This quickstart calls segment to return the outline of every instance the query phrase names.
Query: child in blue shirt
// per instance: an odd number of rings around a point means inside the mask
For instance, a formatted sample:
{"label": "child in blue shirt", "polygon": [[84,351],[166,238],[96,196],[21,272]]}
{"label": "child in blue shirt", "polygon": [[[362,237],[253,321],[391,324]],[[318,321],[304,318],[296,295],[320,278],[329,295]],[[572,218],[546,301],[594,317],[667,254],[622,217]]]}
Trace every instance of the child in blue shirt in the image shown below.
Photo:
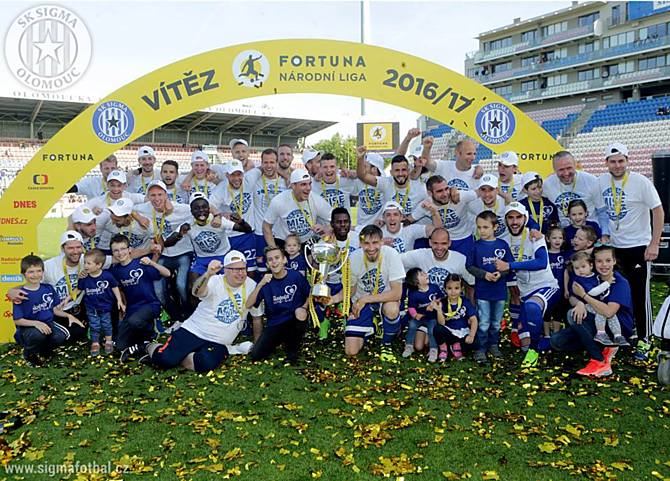
{"label": "child in blue shirt", "polygon": [[569,202],[567,210],[570,221],[570,225],[565,228],[566,242],[568,246],[572,245],[572,240],[577,232],[581,227],[588,226],[592,227],[594,230],[596,235],[596,239],[600,239],[602,237],[602,233],[599,224],[593,221],[587,220],[589,213],[584,201],[580,199],[575,199]]}
{"label": "child in blue shirt", "polygon": [[91,249],[84,254],[84,269],[88,276],[79,279],[77,289],[84,292],[83,302],[86,308],[86,313],[89,321],[90,337],[92,342],[90,350],[90,356],[98,356],[100,352],[100,333],[104,335],[105,341],[104,348],[105,354],[112,354],[113,348],[111,311],[115,303],[119,311],[119,317],[123,317],[125,305],[121,297],[118,281],[109,271],[103,269],[105,254],[100,249]]}
{"label": "child in blue shirt", "polygon": [[406,338],[406,344],[402,356],[406,358],[411,356],[414,351],[414,343],[417,331],[419,327],[426,327],[429,340],[429,351],[428,362],[435,362],[438,357],[438,346],[433,334],[433,331],[437,321],[437,304],[442,295],[441,290],[438,286],[429,282],[429,278],[427,274],[419,268],[410,268],[406,274],[406,283],[409,291],[408,298],[408,313],[410,318],[408,332]]}
{"label": "child in blue shirt", "polygon": [[475,349],[475,337],[477,333],[477,317],[475,308],[470,301],[462,296],[463,284],[462,278],[456,274],[450,274],[445,278],[444,287],[447,297],[437,304],[437,324],[434,330],[435,339],[439,346],[440,350],[439,358],[441,362],[446,361],[448,354],[448,345],[452,352],[454,359],[461,361],[463,357],[461,341]]}
{"label": "child in blue shirt", "polygon": [[21,288],[28,298],[19,303],[13,305],[13,319],[17,329],[14,337],[17,342],[24,347],[24,359],[31,365],[39,365],[43,362],[40,356],[46,357],[50,356],[55,348],[63,344],[69,338],[69,332],[53,320],[54,315],[67,318],[71,324],[75,323],[83,327],[80,321],[70,314],[61,310],[56,304],[59,298],[52,285],[42,283],[44,271],[44,263],[40,257],[33,255],[28,255],[21,260],[20,268],[26,282]]}
{"label": "child in blue shirt", "polygon": [[486,354],[487,350],[495,359],[500,359],[502,355],[498,347],[502,319],[507,295],[506,275],[497,271],[495,261],[499,259],[509,262],[513,261],[512,253],[507,242],[496,237],[497,217],[492,211],[484,211],[477,215],[476,222],[479,240],[476,240],[466,263],[468,271],[475,277],[475,295],[479,317],[478,332],[478,349],[474,354],[475,360],[480,363],[487,362]]}
{"label": "child in blue shirt", "polygon": [[288,260],[287,269],[297,271],[304,276],[308,270],[308,266],[302,250],[299,236],[295,234],[289,234],[285,240],[285,249],[288,256]]}
{"label": "child in blue shirt", "polygon": [[546,234],[549,226],[559,223],[558,209],[556,205],[547,198],[542,195],[542,191],[543,179],[537,172],[527,172],[522,176],[523,192],[527,194],[527,197],[519,201],[525,207],[533,220],[537,223],[542,234]]}
{"label": "child in blue shirt", "polygon": [[564,293],[565,282],[564,275],[569,253],[566,249],[565,240],[565,233],[559,224],[550,226],[545,236],[548,249],[548,254],[550,266],[555,279],[558,281],[559,289],[561,292],[561,300],[547,316],[544,322],[544,338],[548,340],[552,333],[560,331],[562,322],[569,308],[569,304]]}

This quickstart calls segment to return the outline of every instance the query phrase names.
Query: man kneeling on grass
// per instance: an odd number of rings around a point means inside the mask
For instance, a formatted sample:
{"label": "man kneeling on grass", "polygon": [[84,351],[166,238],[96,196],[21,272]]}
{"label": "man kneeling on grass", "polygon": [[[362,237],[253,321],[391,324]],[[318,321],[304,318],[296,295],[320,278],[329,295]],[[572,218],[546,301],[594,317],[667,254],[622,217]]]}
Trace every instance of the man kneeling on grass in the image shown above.
{"label": "man kneeling on grass", "polygon": [[[148,360],[157,367],[170,368],[180,365],[195,372],[207,372],[218,368],[229,355],[248,353],[252,346],[252,342],[246,342],[236,345],[232,344],[244,326],[248,311],[246,307],[247,293],[254,291],[256,284],[253,280],[247,277],[246,258],[241,252],[232,250],[224,256],[223,263],[216,259],[210,261],[206,272],[195,281],[192,293],[201,300],[193,314],[175,330],[165,344],[152,343],[147,346],[147,355],[141,360]],[[263,311],[257,308],[251,310],[252,316],[260,316]],[[224,275],[218,275],[222,268]]]}
{"label": "man kneeling on grass", "polygon": [[307,305],[310,292],[310,287],[306,279],[297,271],[287,269],[287,255],[283,250],[275,246],[267,246],[264,252],[267,266],[271,273],[264,276],[246,301],[247,308],[264,302],[267,325],[261,330],[261,320],[259,316],[254,316],[254,333],[255,345],[250,355],[253,361],[258,361],[268,358],[281,343],[285,346],[286,358],[290,364],[296,364],[301,343],[305,330],[305,322],[307,318]]}

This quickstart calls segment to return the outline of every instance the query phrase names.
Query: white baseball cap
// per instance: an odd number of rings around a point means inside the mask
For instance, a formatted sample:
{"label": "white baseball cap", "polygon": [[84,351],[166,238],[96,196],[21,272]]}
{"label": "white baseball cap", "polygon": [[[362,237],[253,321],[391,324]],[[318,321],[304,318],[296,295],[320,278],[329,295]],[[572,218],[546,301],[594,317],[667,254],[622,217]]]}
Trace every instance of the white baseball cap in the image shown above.
{"label": "white baseball cap", "polygon": [[519,160],[518,162],[518,157],[516,153],[512,151],[506,151],[501,154],[498,160],[501,163],[506,166],[518,166]]}
{"label": "white baseball cap", "polygon": [[246,262],[246,258],[243,253],[236,250],[230,250],[225,256],[223,262],[223,266],[225,267],[234,263],[241,262]]}
{"label": "white baseball cap", "polygon": [[520,213],[525,216],[528,217],[528,213],[526,209],[521,203],[517,202],[511,202],[506,206],[505,211],[505,217],[508,213],[512,212],[516,212]]}
{"label": "white baseball cap", "polygon": [[195,162],[200,160],[209,163],[209,159],[208,155],[204,152],[200,150],[199,150],[192,152],[191,161],[191,165]]}
{"label": "white baseball cap", "polygon": [[111,180],[115,180],[121,183],[126,183],[127,181],[127,177],[125,172],[120,170],[113,170],[108,174],[107,178],[107,182],[110,182]]}
{"label": "white baseball cap", "polygon": [[491,174],[486,174],[484,175],[483,175],[480,181],[478,188],[480,188],[484,186],[488,186],[493,188],[497,188],[498,186],[498,179],[495,175]]}
{"label": "white baseball cap", "polygon": [[243,165],[240,161],[236,159],[231,159],[233,160],[228,161],[227,168],[227,173],[231,174],[236,172],[240,172],[244,173],[244,169]]}
{"label": "white baseball cap", "polygon": [[60,246],[62,246],[69,241],[73,241],[73,240],[81,242],[83,245],[83,238],[79,232],[72,230],[68,230],[61,235],[60,242]]}
{"label": "white baseball cap", "polygon": [[191,204],[195,201],[199,199],[203,199],[207,200],[207,196],[202,192],[198,192],[200,191],[192,193],[189,200],[189,204]]}
{"label": "white baseball cap", "polygon": [[307,171],[303,169],[295,169],[291,174],[290,179],[290,183],[293,184],[305,181],[310,181],[311,183],[311,177]]}
{"label": "white baseball cap", "polygon": [[542,178],[540,174],[536,172],[527,172],[523,174],[522,179],[522,185],[524,188],[530,183],[536,180],[538,180],[542,181]]}
{"label": "white baseball cap", "polygon": [[151,156],[155,157],[155,152],[153,148],[149,146],[143,146],[138,149],[138,158],[147,156]]}
{"label": "white baseball cap", "polygon": [[302,161],[304,165],[305,165],[312,160],[321,155],[321,152],[309,149],[303,151],[302,156]]}
{"label": "white baseball cap", "polygon": [[241,143],[242,144],[248,147],[248,143],[246,140],[239,138],[232,138],[229,143],[229,147],[231,150],[232,151],[235,146],[236,145]]}
{"label": "white baseball cap", "polygon": [[80,223],[87,224],[95,219],[96,219],[96,215],[92,211],[92,210],[84,205],[81,205],[74,211],[71,217],[73,223]]}
{"label": "white baseball cap", "polygon": [[159,187],[167,193],[168,191],[166,184],[161,180],[152,180],[147,186],[146,192],[148,193],[151,188],[155,186]]}
{"label": "white baseball cap", "polygon": [[610,156],[617,154],[622,154],[628,158],[629,152],[627,146],[619,142],[615,142],[607,146],[605,150],[604,155],[606,159]]}
{"label": "white baseball cap", "polygon": [[114,215],[119,216],[124,216],[128,215],[132,212],[133,204],[130,200],[131,199],[121,198],[112,203],[108,208]]}
{"label": "white baseball cap", "polygon": [[382,176],[384,175],[384,166],[385,162],[383,157],[377,153],[367,153],[365,157],[366,162],[373,166],[377,168]]}
{"label": "white baseball cap", "polygon": [[390,201],[386,202],[383,208],[382,213],[384,213],[389,210],[393,210],[396,209],[400,211],[402,214],[402,208],[400,204],[398,202],[394,201]]}

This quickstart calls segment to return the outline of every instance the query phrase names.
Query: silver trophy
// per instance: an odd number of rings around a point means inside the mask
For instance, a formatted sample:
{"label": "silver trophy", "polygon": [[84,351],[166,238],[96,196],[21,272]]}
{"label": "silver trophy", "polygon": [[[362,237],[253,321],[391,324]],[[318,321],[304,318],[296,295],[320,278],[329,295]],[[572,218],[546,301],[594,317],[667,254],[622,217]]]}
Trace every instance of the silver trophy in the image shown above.
{"label": "silver trophy", "polygon": [[[311,294],[316,302],[327,304],[330,300],[331,295],[330,288],[326,283],[327,277],[339,271],[344,265],[347,260],[349,254],[348,250],[342,254],[340,248],[334,243],[325,240],[321,240],[305,247],[305,258],[310,268],[315,271],[318,271],[311,292]],[[308,248],[311,251],[311,255],[318,265],[318,268],[312,265],[308,252]]]}

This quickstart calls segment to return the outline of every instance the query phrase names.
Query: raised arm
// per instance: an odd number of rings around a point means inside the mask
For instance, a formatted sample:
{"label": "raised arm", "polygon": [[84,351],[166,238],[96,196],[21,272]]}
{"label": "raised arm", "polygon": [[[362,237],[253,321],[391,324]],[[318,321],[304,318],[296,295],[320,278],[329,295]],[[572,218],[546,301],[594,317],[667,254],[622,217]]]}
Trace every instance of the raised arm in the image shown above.
{"label": "raised arm", "polygon": [[364,146],[358,146],[356,150],[357,156],[357,164],[356,173],[359,179],[363,182],[374,187],[378,186],[377,185],[377,179],[374,175],[370,174],[367,170],[367,163],[365,160],[365,155],[367,152],[367,148]]}

